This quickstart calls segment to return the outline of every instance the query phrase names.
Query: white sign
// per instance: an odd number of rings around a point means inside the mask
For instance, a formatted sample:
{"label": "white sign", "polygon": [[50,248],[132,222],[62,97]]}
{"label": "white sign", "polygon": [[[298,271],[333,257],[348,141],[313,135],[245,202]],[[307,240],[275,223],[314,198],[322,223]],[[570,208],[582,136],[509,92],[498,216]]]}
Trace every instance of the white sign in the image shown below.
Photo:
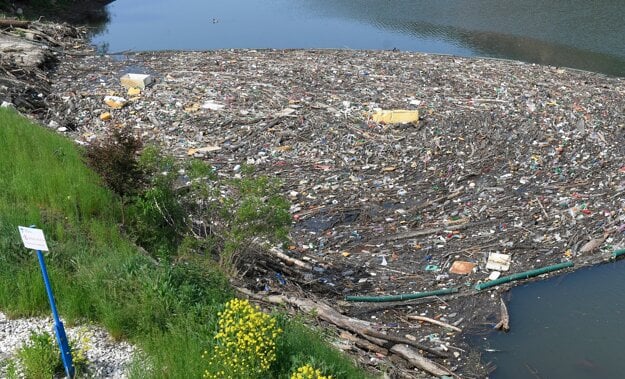
{"label": "white sign", "polygon": [[44,230],[32,228],[27,227],[19,226],[19,230],[24,246],[29,249],[45,251],[49,251],[43,231]]}

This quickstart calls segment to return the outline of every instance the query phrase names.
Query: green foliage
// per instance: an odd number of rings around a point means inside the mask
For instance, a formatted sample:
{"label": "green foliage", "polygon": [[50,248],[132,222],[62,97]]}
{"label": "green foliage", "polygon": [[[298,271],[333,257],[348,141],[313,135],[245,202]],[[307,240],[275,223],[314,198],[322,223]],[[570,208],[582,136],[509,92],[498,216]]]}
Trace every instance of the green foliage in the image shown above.
{"label": "green foliage", "polygon": [[[26,344],[19,349],[16,355],[17,359],[11,362],[13,375],[18,376],[17,372],[21,370],[26,378],[40,379],[47,379],[60,374],[64,374],[64,367],[61,359],[60,350],[54,338],[47,332],[32,332]],[[86,352],[89,348],[90,338],[84,330],[78,340],[73,340],[67,341],[72,352],[73,364],[75,371],[75,376],[80,377],[86,373],[88,362],[86,356]]]}
{"label": "green foliage", "polygon": [[15,379],[19,378],[16,361],[12,359],[10,359],[4,362],[5,366],[5,371],[7,379]]}
{"label": "green foliage", "polygon": [[178,168],[176,162],[173,157],[164,155],[161,152],[157,147],[152,145],[146,147],[141,153],[139,160],[139,165],[151,178],[151,183],[154,184],[161,182],[171,184],[175,180]]}
{"label": "green foliage", "polygon": [[216,180],[216,176],[213,168],[208,164],[200,160],[193,159],[186,164],[186,168],[185,170],[188,176],[192,179],[197,179],[204,178],[212,180]]}
{"label": "green foliage", "polygon": [[359,369],[337,349],[330,347],[326,341],[327,337],[320,332],[310,328],[297,319],[292,320],[282,315],[279,325],[284,331],[279,343],[277,352],[279,359],[274,367],[274,377],[281,378],[289,378],[282,373],[293,373],[300,367],[309,364],[335,379],[361,379],[374,377],[365,374]]}
{"label": "green foliage", "polygon": [[140,193],[133,198],[128,210],[128,220],[129,232],[139,244],[147,249],[155,256],[167,259],[175,252],[178,244],[182,238],[183,230],[185,224],[183,208],[175,191],[174,184],[177,174],[174,158],[162,156],[157,148],[149,146],[142,152],[138,162],[141,171],[146,174],[146,180],[149,185]]}
{"label": "green foliage", "polygon": [[322,371],[307,363],[297,368],[292,374],[290,379],[333,379],[331,375],[324,375]]}
{"label": "green foliage", "polygon": [[[178,247],[178,253],[189,254],[194,247],[199,255],[219,250],[220,262],[227,271],[232,271],[239,256],[249,248],[250,241],[256,239],[262,241],[281,242],[285,240],[291,224],[290,205],[280,194],[280,182],[261,176],[254,176],[253,167],[245,166],[244,177],[236,179],[220,179],[211,166],[199,160],[191,160],[184,165],[184,169],[171,157],[164,156],[155,147],[148,147],[141,153],[140,166],[150,177],[151,188],[136,197],[129,207],[128,214],[132,230],[139,244],[154,251],[164,252],[160,256],[172,257]],[[209,225],[217,231],[218,238],[214,235],[207,235],[204,231],[197,233],[190,224],[190,219],[201,220],[204,225]],[[185,174],[191,185],[179,182]],[[201,242],[190,243],[191,237]],[[183,189],[176,189],[176,184],[182,185]]]}
{"label": "green foliage", "polygon": [[6,217],[27,220],[32,224],[40,224],[42,210],[62,215],[68,224],[88,223],[92,220],[116,220],[120,209],[118,203],[112,200],[109,192],[100,186],[98,176],[84,165],[79,152],[70,140],[61,137],[46,129],[34,126],[12,110],[0,109],[0,186],[2,193],[0,200],[0,213]]}
{"label": "green foliage", "polygon": [[291,216],[289,212],[290,205],[286,199],[280,195],[280,182],[264,176],[254,176],[252,170],[246,170],[248,174],[240,179],[229,180],[230,189],[229,196],[222,200],[223,204],[219,214],[224,225],[225,245],[220,253],[221,263],[227,268],[234,268],[240,256],[244,254],[253,240],[260,241],[266,240],[273,243],[280,243],[285,241],[291,225]]}
{"label": "green foliage", "polygon": [[251,235],[268,235],[273,238],[278,239],[284,239],[288,233],[288,229],[291,223],[291,217],[289,211],[290,205],[286,199],[279,195],[279,189],[280,183],[276,180],[271,180],[267,177],[262,176],[253,178],[245,178],[232,183],[239,191],[239,204],[234,213],[234,221],[233,226],[238,230],[235,232]]}
{"label": "green foliage", "polygon": [[[279,200],[278,182],[246,173],[243,178],[224,181],[214,174],[213,169],[199,161],[185,168],[193,185],[182,190],[174,188],[179,177],[179,168],[173,159],[161,156],[156,149],[145,148],[138,162],[140,169],[147,173],[146,191],[130,197],[128,207],[132,207],[136,196],[147,194],[138,205],[151,210],[140,215],[148,221],[162,215],[153,199],[174,209],[174,200],[183,211],[180,215],[193,214],[208,226],[206,234],[191,232],[183,219],[173,241],[164,243],[154,240],[154,245],[169,246],[166,253],[174,259],[159,262],[143,252],[120,231],[122,203],[119,196],[101,186],[102,180],[85,166],[83,158],[72,142],[33,124],[13,112],[0,109],[0,269],[0,309],[11,316],[48,315],[49,308],[35,255],[21,246],[17,226],[35,224],[44,229],[51,251],[45,256],[59,311],[66,323],[90,321],[103,325],[115,338],[129,338],[146,355],[137,356],[132,378],[199,378],[204,371],[207,362],[200,355],[214,344],[213,338],[218,322],[217,313],[233,295],[228,281],[210,253],[222,251],[226,240],[233,240],[234,251],[240,252],[247,248],[243,242],[258,237],[273,240],[288,231],[288,203]],[[322,340],[282,320],[283,336],[277,340],[277,359],[268,375],[286,379],[295,367],[294,358],[299,356],[297,364],[312,362],[326,372],[321,362],[328,365],[329,372],[359,372],[337,353],[325,355]],[[262,223],[277,225],[278,232]],[[159,189],[167,193],[157,194],[149,191]],[[343,378],[364,376],[344,374]]]}
{"label": "green foliage", "polygon": [[181,238],[184,221],[184,213],[174,190],[175,170],[175,163],[172,158],[162,156],[155,147],[148,147],[138,156],[142,145],[138,139],[132,135],[129,129],[117,129],[99,143],[88,148],[85,155],[90,166],[99,173],[106,185],[120,196],[125,205],[125,226],[127,231],[139,245],[145,248],[154,255],[168,260]]}
{"label": "green foliage", "polygon": [[169,258],[176,250],[178,244],[182,237],[182,229],[184,225],[184,214],[181,205],[177,200],[172,188],[158,182],[155,187],[150,188],[134,198],[132,202],[128,207],[127,213],[129,232],[136,240],[138,244],[144,247],[154,255],[163,258]]}
{"label": "green foliage", "polygon": [[50,334],[46,332],[37,333],[32,332],[26,345],[21,348],[17,353],[19,364],[27,378],[38,379],[47,379],[52,377],[56,374],[63,372],[63,367],[57,346],[54,340]]}

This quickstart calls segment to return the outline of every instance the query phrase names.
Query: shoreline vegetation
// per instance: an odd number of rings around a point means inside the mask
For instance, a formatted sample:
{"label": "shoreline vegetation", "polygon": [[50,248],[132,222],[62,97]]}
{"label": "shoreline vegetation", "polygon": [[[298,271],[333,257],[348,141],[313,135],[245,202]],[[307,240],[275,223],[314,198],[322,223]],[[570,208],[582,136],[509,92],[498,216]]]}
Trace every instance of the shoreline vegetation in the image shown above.
{"label": "shoreline vegetation", "polygon": [[103,25],[108,21],[109,17],[105,7],[115,0],[20,0],[14,1],[0,0],[0,15],[8,16],[10,18],[17,18],[30,20],[49,21],[64,23],[64,22],[76,25]]}
{"label": "shoreline vegetation", "polygon": [[[483,376],[492,368],[479,361],[479,349],[453,327],[474,333],[485,333],[484,323],[494,326],[503,318],[515,327],[502,302],[512,283],[477,292],[475,284],[487,282],[494,271],[503,276],[570,261],[576,268],[607,261],[613,251],[625,244],[625,172],[622,162],[625,127],[623,80],[585,72],[507,61],[382,51],[288,50],[230,50],[206,52],[149,52],[126,55],[119,60],[87,50],[86,43],[78,54],[62,54],[63,48],[57,47],[59,60],[53,71],[41,70],[49,84],[40,103],[31,109],[27,104],[17,107],[41,123],[87,147],[105,141],[113,130],[127,128],[146,144],[155,145],[178,162],[202,161],[220,178],[236,182],[248,167],[256,175],[281,179],[271,191],[289,200],[293,224],[287,243],[270,246],[249,244],[230,278],[243,293],[267,306],[280,299],[325,324],[338,325],[334,341],[361,362],[400,377],[420,377],[414,366],[433,373],[445,369],[448,376]],[[214,312],[234,293],[218,271],[205,273],[206,261],[200,267],[160,266],[153,282],[146,284],[134,276],[160,258],[151,247],[146,255],[135,256],[121,235],[94,221],[83,235],[79,223],[93,218],[89,210],[98,209],[112,224],[120,221],[117,207],[97,206],[99,199],[77,199],[85,194],[101,194],[99,189],[77,192],[75,187],[68,202],[52,207],[63,212],[49,215],[36,207],[20,213],[13,205],[18,191],[5,204],[7,237],[11,226],[24,214],[54,222],[53,240],[62,245],[78,235],[80,255],[71,275],[89,272],[88,288],[112,275],[125,278],[107,292],[122,293],[124,288],[153,288],[143,293],[159,315],[136,309],[148,325],[161,324],[160,332],[142,330],[139,322],[123,318],[96,299],[59,306],[70,317],[97,318],[118,336],[150,335],[144,349],[164,367],[184,366],[158,348],[183,346],[190,332],[197,344],[188,351],[199,356],[217,322]],[[345,303],[345,295],[385,296],[445,289],[459,288],[451,295],[383,304]],[[199,296],[208,306],[189,316],[179,295],[182,286],[196,297],[190,278],[212,282],[201,288],[219,288],[218,292]],[[381,124],[368,118],[380,108],[419,111],[419,121],[407,124]],[[131,96],[118,80],[131,66],[153,76],[156,83]],[[120,244],[119,268],[96,249],[109,249],[108,243],[91,246],[94,233]],[[62,275],[63,259],[59,259],[59,291],[76,300],[83,296]],[[14,315],[46,310],[43,302],[23,296],[25,302]],[[161,309],[163,296],[171,301],[179,320],[172,326],[162,327],[169,309]],[[124,96],[128,104],[113,110],[102,101],[108,95]],[[490,268],[492,253],[503,254],[509,266],[498,270]],[[226,228],[199,217],[192,220],[219,234]],[[185,325],[198,325],[198,316],[213,320],[200,331],[187,329]],[[265,192],[247,211],[266,205],[269,194]],[[193,245],[186,250],[195,258],[208,247]],[[177,287],[160,289],[162,278],[174,278]],[[22,259],[14,237],[6,238],[17,259]],[[202,370],[199,357],[187,370]],[[212,241],[195,228],[199,242]],[[75,249],[65,248],[61,254],[75,253]],[[7,296],[2,307],[12,307]],[[419,315],[420,323],[406,321]],[[101,261],[88,262],[91,254]],[[32,270],[17,276],[36,275]],[[316,307],[303,300],[319,301]],[[65,222],[62,213],[73,215]],[[317,351],[307,357],[324,355]]]}
{"label": "shoreline vegetation", "polygon": [[[162,257],[151,256],[132,242],[130,237],[119,230],[124,205],[85,164],[84,152],[71,141],[31,122],[11,110],[0,109],[2,149],[0,155],[0,169],[3,191],[0,197],[0,239],[2,267],[0,271],[0,309],[11,318],[47,315],[49,311],[35,256],[24,250],[15,231],[17,225],[36,224],[44,230],[51,250],[46,258],[60,313],[67,326],[95,323],[104,326],[112,338],[127,340],[135,346],[135,353],[130,357],[124,356],[121,363],[129,361],[123,377],[224,377],[219,374],[234,356],[254,360],[254,351],[227,351],[220,354],[223,361],[211,362],[203,352],[222,346],[214,337],[220,312],[233,295],[228,279],[213,257],[186,257],[180,251],[175,261]],[[270,336],[274,351],[272,360],[262,366],[262,375],[285,379],[301,365],[310,364],[338,378],[359,378],[368,376],[326,342],[320,331],[308,328],[301,320],[290,320],[278,308],[269,316],[281,331]],[[0,372],[10,377],[25,370],[35,377],[46,377],[48,371],[36,365],[34,370],[18,351],[3,350]],[[79,377],[90,377],[101,372],[96,362],[84,362]],[[88,343],[99,350],[108,337]],[[108,342],[109,349],[115,350],[115,346]],[[6,371],[15,366],[18,371]]]}

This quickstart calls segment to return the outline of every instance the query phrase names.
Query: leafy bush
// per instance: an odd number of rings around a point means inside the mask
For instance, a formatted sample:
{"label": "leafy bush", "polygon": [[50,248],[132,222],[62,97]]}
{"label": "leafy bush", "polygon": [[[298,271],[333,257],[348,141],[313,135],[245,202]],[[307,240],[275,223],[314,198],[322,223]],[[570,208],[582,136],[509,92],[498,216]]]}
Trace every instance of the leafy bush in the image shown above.
{"label": "leafy bush", "polygon": [[127,232],[134,238],[136,242],[156,256],[169,257],[181,238],[181,230],[184,218],[181,206],[174,191],[173,185],[176,173],[172,169],[176,166],[172,158],[162,156],[156,148],[148,147],[139,154],[143,144],[126,128],[116,130],[106,137],[98,144],[93,145],[88,148],[85,155],[88,163],[101,177],[106,186],[119,195],[125,205],[125,216],[123,222]]}
{"label": "leafy bush", "polygon": [[221,226],[220,231],[224,239],[224,244],[220,252],[220,261],[223,267],[231,271],[235,270],[238,262],[250,258],[248,252],[253,252],[252,242],[262,242],[281,243],[286,240],[291,224],[292,219],[289,211],[290,205],[288,201],[280,195],[280,182],[265,176],[254,176],[250,169],[245,171],[249,171],[241,178],[228,181],[229,188],[227,194],[220,200],[222,205],[219,211]]}
{"label": "leafy bush", "polygon": [[143,187],[145,180],[145,174],[139,166],[137,155],[142,146],[141,142],[132,134],[128,128],[115,129],[111,134],[103,139],[100,143],[89,146],[86,151],[87,162],[102,178],[107,187],[108,187],[123,198],[137,193]]}
{"label": "leafy bush", "polygon": [[148,147],[141,154],[139,162],[141,169],[148,175],[150,188],[135,197],[128,210],[130,230],[141,245],[154,251],[168,251],[167,255],[180,254],[187,256],[194,250],[196,254],[216,253],[223,268],[231,272],[242,254],[249,250],[250,242],[255,239],[281,242],[285,240],[291,223],[288,201],[280,195],[280,183],[265,176],[254,176],[253,168],[245,168],[243,178],[223,179],[217,176],[213,167],[199,160],[192,160],[183,165],[168,156],[164,156],[155,147]]}

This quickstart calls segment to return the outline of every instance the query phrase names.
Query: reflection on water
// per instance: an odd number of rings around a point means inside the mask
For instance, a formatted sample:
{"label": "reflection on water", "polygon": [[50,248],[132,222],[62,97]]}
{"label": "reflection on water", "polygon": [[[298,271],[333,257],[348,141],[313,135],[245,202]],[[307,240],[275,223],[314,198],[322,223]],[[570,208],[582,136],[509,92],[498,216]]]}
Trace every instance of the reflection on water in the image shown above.
{"label": "reflection on water", "polygon": [[511,289],[508,306],[511,317],[511,330],[508,334],[496,333],[487,338],[484,343],[487,348],[498,351],[487,356],[498,368],[490,377],[494,379],[558,378],[576,379],[621,378],[625,370],[625,362],[622,358],[622,342],[625,338],[625,260],[616,263],[585,269],[548,280]]}
{"label": "reflection on water", "polygon": [[[589,2],[585,0],[553,0],[549,1],[535,0],[383,0],[302,0],[311,7],[339,17],[346,17],[364,20],[394,29],[413,24],[429,24],[432,35],[445,34],[452,29],[468,32],[493,32],[534,39],[556,44],[572,46],[591,51],[606,53],[617,52],[622,56],[625,51],[625,47],[622,41],[625,34],[625,3],[618,0],[606,0],[599,2]],[[412,28],[408,27],[406,31],[410,32]]]}
{"label": "reflection on water", "polygon": [[343,1],[323,0],[303,0],[311,7],[327,15],[362,20],[382,28],[416,36],[440,39],[469,49],[476,55],[496,57],[559,66],[567,66],[621,76],[625,75],[625,22],[625,2],[615,0],[592,3],[581,0],[554,1],[528,0],[394,0],[347,0]]}
{"label": "reflection on water", "polygon": [[112,50],[154,50],[175,49],[198,50],[225,48],[313,48],[398,49],[405,50],[475,56],[488,56],[578,68],[625,76],[625,2],[614,0],[591,2],[580,0],[553,0],[548,2],[539,0],[265,0],[117,0],[108,7],[111,19],[106,31],[94,38],[96,44],[107,42]]}

